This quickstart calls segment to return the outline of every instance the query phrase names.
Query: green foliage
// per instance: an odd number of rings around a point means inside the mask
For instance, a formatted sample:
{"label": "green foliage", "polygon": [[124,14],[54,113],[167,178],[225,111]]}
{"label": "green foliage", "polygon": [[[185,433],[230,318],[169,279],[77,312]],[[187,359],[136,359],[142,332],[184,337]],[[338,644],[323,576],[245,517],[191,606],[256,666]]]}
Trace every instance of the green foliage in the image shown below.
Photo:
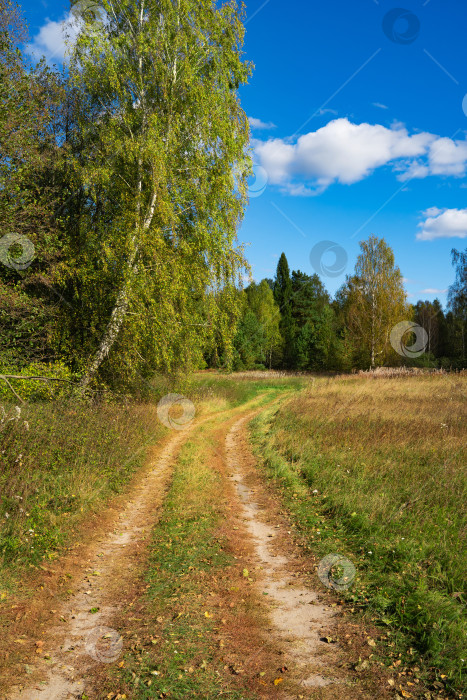
{"label": "green foliage", "polygon": [[254,283],[250,284],[242,294],[243,314],[239,322],[234,342],[235,354],[234,369],[251,369],[269,367],[276,361],[281,351],[282,338],[279,330],[280,316],[279,308],[274,300],[273,293],[264,279],[258,286]]}
{"label": "green foliage", "polygon": [[202,349],[215,335],[222,340],[225,357],[230,358],[238,299],[234,288],[237,275],[245,263],[240,249],[236,245],[236,231],[245,206],[247,169],[241,171],[248,143],[248,120],[239,105],[236,88],[247,80],[250,70],[240,57],[244,30],[235,3],[218,6],[212,1],[179,0],[147,5],[121,0],[111,6],[106,0],[101,4],[109,19],[97,28],[92,18],[87,20],[73,49],[70,72],[80,103],[71,145],[74,157],[74,176],[81,195],[70,203],[70,255],[76,271],[70,281],[74,312],[66,314],[76,365],[87,356],[87,380],[102,368],[102,376],[112,383],[141,374],[147,378],[156,370],[172,371],[177,367],[190,368],[200,362]]}
{"label": "green foliage", "polygon": [[[73,387],[77,382],[77,378],[73,376],[69,368],[63,363],[58,362],[50,363],[35,362],[17,369],[17,367],[0,364],[0,374],[9,375],[14,375],[18,377],[25,377],[25,379],[8,378],[8,380],[17,393],[24,401],[37,402],[55,400],[61,400],[71,395]],[[15,399],[6,382],[0,379],[0,400],[11,401]],[[27,379],[27,377],[45,378],[43,379]]]}
{"label": "green foliage", "polygon": [[293,293],[292,284],[288,262],[284,252],[282,253],[278,262],[273,288],[274,298],[280,310],[281,318],[279,326],[283,341],[283,366],[286,368],[293,368],[294,362],[294,341],[296,329],[292,313],[292,301]]}
{"label": "green foliage", "polygon": [[410,319],[410,312],[400,270],[396,267],[393,252],[384,240],[371,235],[368,240],[360,243],[361,251],[355,266],[355,274],[347,279],[340,296],[343,302],[345,323],[350,333],[356,351],[357,365],[373,368],[398,359],[389,342],[391,329],[399,322]]}
{"label": "green foliage", "polygon": [[[32,361],[53,359],[55,352],[52,326],[55,319],[55,306],[58,298],[52,287],[60,262],[60,238],[61,222],[58,213],[59,204],[64,198],[62,171],[66,152],[61,136],[62,107],[64,102],[63,80],[42,62],[32,70],[28,69],[18,47],[26,40],[26,30],[17,5],[6,0],[0,0],[0,235],[2,251],[0,266],[0,352],[2,360],[20,366]],[[9,246],[7,240],[17,241]]]}
{"label": "green foliage", "polygon": [[467,247],[464,251],[452,250],[452,262],[456,270],[456,276],[453,285],[449,288],[448,305],[452,315],[449,319],[450,351],[450,355],[460,359],[460,365],[464,367],[467,359]]}

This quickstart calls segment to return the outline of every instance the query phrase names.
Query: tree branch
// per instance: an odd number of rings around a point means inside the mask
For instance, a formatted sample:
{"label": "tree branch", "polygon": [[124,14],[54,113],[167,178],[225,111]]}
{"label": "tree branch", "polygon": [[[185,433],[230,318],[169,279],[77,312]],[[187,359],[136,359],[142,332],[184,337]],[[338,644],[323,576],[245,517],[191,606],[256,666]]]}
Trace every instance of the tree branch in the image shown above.
{"label": "tree branch", "polygon": [[0,379],[3,379],[8,386],[11,391],[14,395],[21,403],[25,404],[26,402],[19,396],[10,383],[5,375],[0,375]]}

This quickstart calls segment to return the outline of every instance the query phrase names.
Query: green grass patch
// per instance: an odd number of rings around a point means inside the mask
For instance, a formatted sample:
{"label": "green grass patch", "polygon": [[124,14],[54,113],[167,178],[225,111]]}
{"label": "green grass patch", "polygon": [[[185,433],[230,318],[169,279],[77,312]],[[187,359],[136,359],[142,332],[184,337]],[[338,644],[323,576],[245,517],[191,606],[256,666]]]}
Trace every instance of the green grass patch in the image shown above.
{"label": "green grass patch", "polygon": [[235,374],[228,375],[214,372],[201,372],[193,376],[187,389],[187,394],[194,400],[206,400],[210,398],[223,399],[227,404],[229,408],[234,408],[253,400],[257,396],[264,393],[266,397],[265,402],[271,400],[271,396],[292,391],[299,391],[313,380],[309,378],[289,376],[279,376],[273,373],[269,375],[265,373],[259,378],[251,377],[246,373],[239,376]]}

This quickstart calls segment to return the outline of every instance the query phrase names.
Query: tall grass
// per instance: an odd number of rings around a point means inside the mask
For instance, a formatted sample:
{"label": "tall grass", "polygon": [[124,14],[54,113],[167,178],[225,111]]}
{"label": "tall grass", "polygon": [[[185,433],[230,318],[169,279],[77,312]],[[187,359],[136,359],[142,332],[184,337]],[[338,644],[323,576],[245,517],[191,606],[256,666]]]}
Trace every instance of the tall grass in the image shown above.
{"label": "tall grass", "polygon": [[165,430],[157,419],[155,405],[99,405],[59,403],[40,403],[24,406],[18,418],[15,406],[4,406],[5,416],[0,434],[0,570],[14,567],[17,571],[23,565],[39,563],[43,558],[54,558],[62,546],[70,539],[74,526],[92,510],[99,509],[107,498],[119,492],[144,460],[146,446],[159,440]]}
{"label": "tall grass", "polygon": [[431,375],[384,378],[358,376],[321,381],[282,407],[269,426],[256,422],[256,437],[267,456],[269,471],[279,479],[289,493],[299,524],[315,551],[321,555],[338,551],[354,560],[358,573],[356,584],[348,593],[355,606],[370,610],[381,623],[404,635],[407,642],[454,688],[460,689],[465,683],[466,642],[467,622],[465,616],[465,573],[467,569],[466,530],[466,419],[467,375]]}

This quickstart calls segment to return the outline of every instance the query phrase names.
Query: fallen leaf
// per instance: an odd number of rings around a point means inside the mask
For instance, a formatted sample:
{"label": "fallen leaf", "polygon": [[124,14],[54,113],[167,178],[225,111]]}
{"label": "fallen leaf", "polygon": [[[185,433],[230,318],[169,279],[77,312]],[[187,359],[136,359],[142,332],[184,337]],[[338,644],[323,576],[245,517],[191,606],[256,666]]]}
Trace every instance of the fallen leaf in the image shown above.
{"label": "fallen leaf", "polygon": [[276,678],[274,681],[274,685],[276,685],[276,687],[279,683],[283,682],[283,679],[282,678]]}
{"label": "fallen leaf", "polygon": [[355,670],[358,672],[364,671],[364,670],[368,669],[370,664],[369,664],[368,660],[361,661],[360,659],[360,662],[355,666]]}

